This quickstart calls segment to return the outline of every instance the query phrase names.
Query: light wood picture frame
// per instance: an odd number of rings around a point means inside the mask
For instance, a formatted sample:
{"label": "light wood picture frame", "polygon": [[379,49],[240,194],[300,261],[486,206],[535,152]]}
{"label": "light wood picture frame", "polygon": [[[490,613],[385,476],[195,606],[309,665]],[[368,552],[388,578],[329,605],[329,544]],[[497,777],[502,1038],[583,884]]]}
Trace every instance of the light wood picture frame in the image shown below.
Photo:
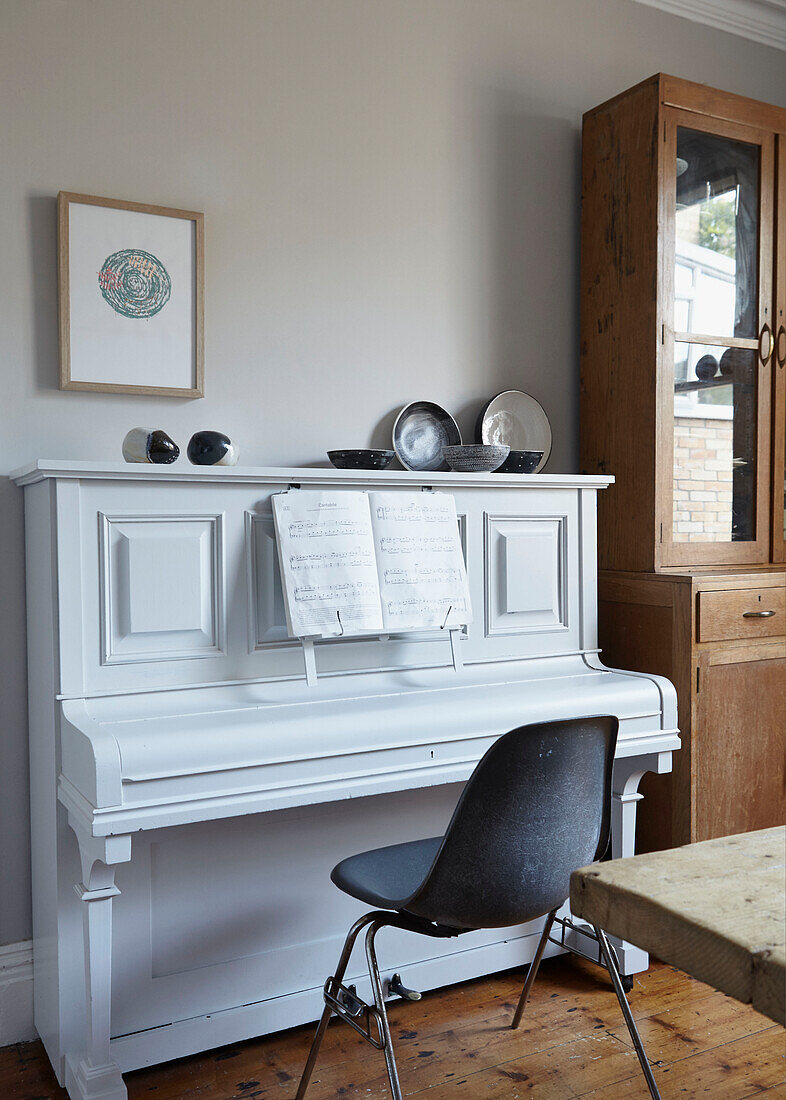
{"label": "light wood picture frame", "polygon": [[59,322],[60,389],[71,390],[198,398],[204,397],[204,217],[203,213],[60,191],[58,201]]}

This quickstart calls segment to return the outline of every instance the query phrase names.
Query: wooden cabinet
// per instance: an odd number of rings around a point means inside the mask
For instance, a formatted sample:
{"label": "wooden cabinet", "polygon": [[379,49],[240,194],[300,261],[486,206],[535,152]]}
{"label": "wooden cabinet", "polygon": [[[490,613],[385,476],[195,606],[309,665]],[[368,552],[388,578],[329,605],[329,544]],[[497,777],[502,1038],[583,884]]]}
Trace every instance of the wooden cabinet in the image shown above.
{"label": "wooden cabinet", "polygon": [[[599,577],[600,642],[605,664],[665,675],[676,686],[682,750],[674,755],[672,775],[645,777],[640,788],[646,799],[637,830],[637,850],[650,850],[778,824],[786,820],[786,625],[786,573],[779,567],[764,569],[704,570],[654,574],[603,570]],[[746,612],[776,611],[765,618],[746,618]]]}
{"label": "wooden cabinet", "polygon": [[784,821],[784,734],[786,724],[786,110],[659,74],[586,114],[583,125],[581,343],[581,470],[614,474],[617,484],[599,501],[600,639],[605,662],[665,674],[677,684],[683,744],[672,778],[654,778],[647,793],[649,812],[643,815],[638,846],[648,850]]}

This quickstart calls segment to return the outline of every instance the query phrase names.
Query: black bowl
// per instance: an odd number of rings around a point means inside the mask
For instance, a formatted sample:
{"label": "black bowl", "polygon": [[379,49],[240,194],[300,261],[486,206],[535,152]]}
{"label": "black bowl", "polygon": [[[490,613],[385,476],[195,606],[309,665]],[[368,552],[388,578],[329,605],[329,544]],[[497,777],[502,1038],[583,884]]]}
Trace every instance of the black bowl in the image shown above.
{"label": "black bowl", "polygon": [[327,455],[333,466],[339,469],[384,470],[390,465],[395,451],[383,449],[345,449],[328,451]]}
{"label": "black bowl", "polygon": [[543,451],[511,450],[505,462],[498,468],[496,472],[501,473],[514,473],[525,474],[534,472],[541,461],[543,457]]}
{"label": "black bowl", "polygon": [[426,401],[417,401],[409,404],[400,411],[393,426],[392,436],[395,453],[403,466],[410,471],[447,471],[449,467],[443,455],[443,447],[462,445],[461,435],[456,420],[444,409],[435,403]]}

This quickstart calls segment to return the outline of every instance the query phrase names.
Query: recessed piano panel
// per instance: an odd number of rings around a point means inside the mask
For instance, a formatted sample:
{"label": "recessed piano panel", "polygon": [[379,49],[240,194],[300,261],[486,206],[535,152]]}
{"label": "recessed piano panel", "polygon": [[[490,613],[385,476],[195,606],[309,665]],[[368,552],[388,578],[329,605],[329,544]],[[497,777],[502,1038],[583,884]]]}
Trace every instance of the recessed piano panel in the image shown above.
{"label": "recessed piano panel", "polygon": [[246,512],[246,546],[249,563],[249,602],[250,648],[288,641],[284,602],[279,570],[274,525],[272,513],[258,513]]}
{"label": "recessed piano panel", "polygon": [[166,515],[146,516],[124,516],[100,514],[101,567],[102,664],[118,664],[215,656],[222,652],[223,624],[221,516]]}
{"label": "recessed piano panel", "polygon": [[[225,821],[200,822],[183,828],[136,835],[134,861],[121,867],[117,879],[122,893],[114,904],[113,1031],[120,1034],[181,1019],[185,1013],[196,1015],[275,998],[316,986],[335,964],[346,930],[358,911],[358,905],[331,885],[327,872],[363,836],[369,847],[385,845],[393,834],[403,842],[439,832],[450,817],[461,789],[454,784],[441,787],[399,792],[353,801],[349,811],[342,805],[304,807]],[[429,939],[391,930],[378,942],[382,959],[413,965],[435,953]],[[502,940],[499,930],[469,935],[465,947]],[[507,928],[504,939],[521,933]],[[363,967],[355,960],[353,976]]]}
{"label": "recessed piano panel", "polygon": [[[248,562],[250,651],[294,642],[287,633],[286,617],[272,513],[247,511],[246,516],[246,550]],[[362,656],[358,646],[364,644],[355,638],[348,649],[348,642],[326,640],[319,643],[320,650],[332,649],[354,655],[350,663],[343,666],[346,672],[380,664],[380,646],[391,653],[384,659],[392,664],[399,663],[393,648],[398,639],[409,643],[432,640],[441,637],[439,630],[401,635],[381,636],[366,644]],[[459,512],[457,518],[461,547],[467,567],[467,515]],[[367,648],[370,643],[375,647],[371,652]],[[467,628],[463,627],[461,633],[467,635]]]}
{"label": "recessed piano panel", "polygon": [[567,516],[486,516],[486,636],[561,631],[568,630],[567,603]]}

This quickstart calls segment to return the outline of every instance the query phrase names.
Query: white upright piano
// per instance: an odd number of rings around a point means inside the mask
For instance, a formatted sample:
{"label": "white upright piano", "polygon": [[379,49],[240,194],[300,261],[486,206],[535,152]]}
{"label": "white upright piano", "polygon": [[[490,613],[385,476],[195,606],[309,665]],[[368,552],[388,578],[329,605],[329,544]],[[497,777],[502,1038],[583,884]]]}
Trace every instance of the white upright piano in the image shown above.
{"label": "white upright piano", "polygon": [[[604,477],[373,473],[310,469],[215,468],[39,461],[12,475],[25,491],[34,898],[35,1021],[56,1073],[74,1100],[126,1098],[122,1072],[315,1019],[346,928],[363,907],[330,885],[329,870],[352,852],[442,832],[463,782],[492,740],[510,728],[543,719],[612,712],[621,720],[614,776],[613,855],[633,853],[638,782],[645,771],[667,772],[679,743],[674,689],[662,678],[604,668],[597,653],[596,495],[613,481]],[[301,645],[287,637],[271,513],[271,495],[292,487],[444,490],[455,495],[475,614],[453,660],[447,633],[332,640],[316,645],[317,682],[307,685]],[[389,931],[379,939],[385,974],[401,969],[408,985],[424,990],[530,961],[540,932],[537,923],[469,934],[455,944]],[[622,969],[629,974],[647,967],[646,954],[618,943]],[[361,958],[347,979],[363,984]]]}

